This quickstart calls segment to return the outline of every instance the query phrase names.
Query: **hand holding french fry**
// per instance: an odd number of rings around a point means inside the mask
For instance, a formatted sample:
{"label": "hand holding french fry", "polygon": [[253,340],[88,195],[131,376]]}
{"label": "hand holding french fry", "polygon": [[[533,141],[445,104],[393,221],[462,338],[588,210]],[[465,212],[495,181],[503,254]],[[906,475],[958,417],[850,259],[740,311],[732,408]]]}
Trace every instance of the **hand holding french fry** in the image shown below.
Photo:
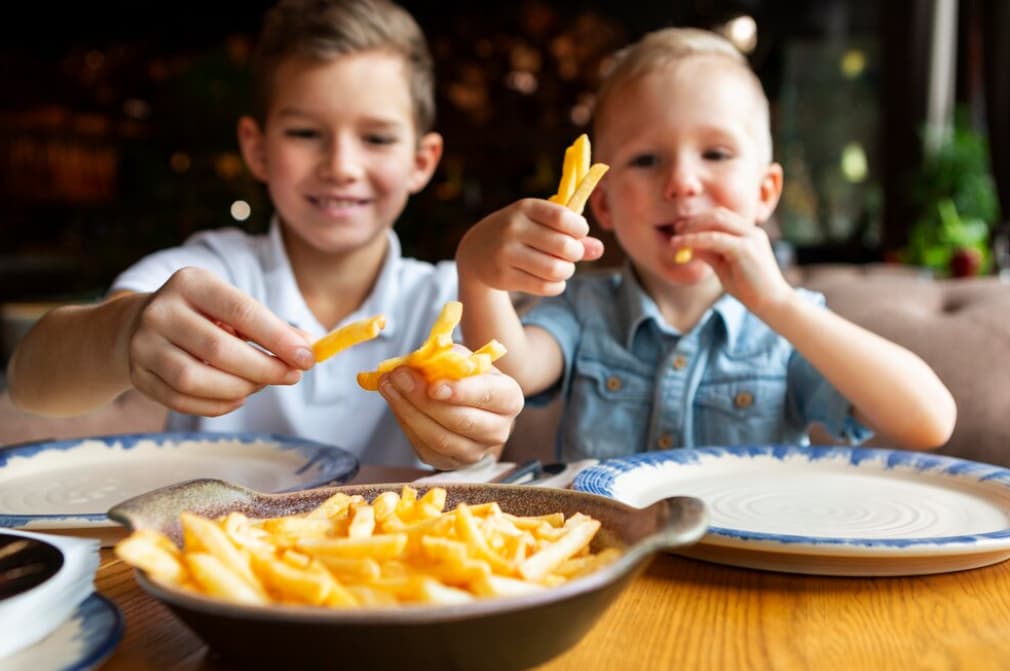
{"label": "hand holding french fry", "polygon": [[268,385],[293,384],[300,380],[302,371],[313,367],[314,358],[304,335],[271,312],[268,308],[209,271],[194,266],[175,272],[160,289],[150,295],[124,294],[111,300],[133,310],[122,357],[126,362],[132,385],[147,396],[178,412],[207,416],[222,415],[241,406],[246,397]]}
{"label": "hand holding french fry", "polygon": [[462,240],[456,257],[461,279],[475,280],[489,288],[507,291],[517,291],[544,296],[561,294],[567,281],[574,273],[576,262],[598,259],[603,253],[602,242],[589,236],[589,224],[581,215],[589,195],[609,168],[604,164],[591,164],[589,139],[583,134],[566,151],[558,192],[545,202],[538,199],[523,199],[486,217],[469,230]]}
{"label": "hand holding french fry", "polygon": [[451,300],[443,308],[424,343],[413,352],[380,362],[375,370],[359,373],[358,382],[364,389],[380,391],[420,459],[437,468],[452,469],[474,462],[486,453],[498,451],[507,439],[514,419],[523,407],[522,391],[514,380],[494,370],[493,362],[505,354],[504,346],[492,339],[474,352],[452,342],[452,334],[461,317],[463,305]]}
{"label": "hand holding french fry", "polygon": [[692,247],[695,257],[711,266],[727,293],[731,294],[752,311],[759,314],[765,306],[786,300],[794,292],[783,276],[775,257],[767,234],[763,228],[743,219],[736,213],[725,208],[716,208],[708,212],[694,216],[679,225],[671,244]]}

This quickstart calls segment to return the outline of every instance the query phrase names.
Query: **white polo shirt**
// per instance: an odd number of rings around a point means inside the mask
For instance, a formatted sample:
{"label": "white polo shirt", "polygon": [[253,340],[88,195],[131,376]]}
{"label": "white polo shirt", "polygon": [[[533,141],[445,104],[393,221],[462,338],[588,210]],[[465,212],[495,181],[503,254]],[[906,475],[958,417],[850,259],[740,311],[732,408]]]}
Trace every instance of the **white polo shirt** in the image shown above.
{"label": "white polo shirt", "polygon": [[[260,431],[299,436],[344,448],[358,456],[362,463],[419,466],[412,448],[380,394],[361,389],[356,382],[357,372],[374,369],[379,361],[414,350],[422,343],[445,302],[457,297],[457,277],[454,263],[448,260],[435,265],[403,257],[397,235],[389,231],[389,249],[375,287],[357,311],[347,316],[341,324],[383,313],[387,324],[378,337],[349,349],[306,372],[298,384],[291,386],[269,386],[248,398],[244,406],[222,417],[202,417],[171,413],[168,425],[171,430]],[[326,333],[299,291],[282,242],[279,224],[275,218],[267,235],[251,235],[233,227],[196,233],[181,246],[157,252],[144,258],[118,276],[110,291],[154,292],[177,270],[192,265],[211,271],[271,309],[276,315],[318,338]]]}

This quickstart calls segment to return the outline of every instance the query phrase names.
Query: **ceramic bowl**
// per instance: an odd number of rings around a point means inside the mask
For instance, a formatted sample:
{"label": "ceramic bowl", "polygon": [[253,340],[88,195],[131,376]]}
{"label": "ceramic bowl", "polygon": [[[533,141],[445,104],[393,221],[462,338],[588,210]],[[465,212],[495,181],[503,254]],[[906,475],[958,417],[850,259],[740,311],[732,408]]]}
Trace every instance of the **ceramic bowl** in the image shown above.
{"label": "ceramic bowl", "polygon": [[[473,504],[496,500],[504,511],[520,515],[583,512],[603,523],[592,548],[618,547],[623,551],[619,559],[597,572],[550,589],[527,595],[484,599],[460,605],[428,605],[340,610],[285,606],[255,607],[232,604],[156,585],[137,570],[136,577],[142,588],[163,602],[216,652],[245,668],[483,669],[487,670],[524,669],[544,662],[577,643],[614,599],[656,552],[695,543],[705,532],[707,516],[701,500],[688,497],[668,498],[640,510],[608,498],[569,490],[496,484],[444,484],[447,511],[461,502]],[[110,509],[107,515],[130,529],[154,528],[180,541],[179,513],[187,509],[211,517],[238,510],[251,517],[272,517],[308,511],[337,491],[361,495],[370,500],[383,491],[400,491],[402,484],[329,487],[283,494],[264,494],[218,480],[199,480],[157,490],[124,502]],[[428,488],[418,485],[419,495]]]}

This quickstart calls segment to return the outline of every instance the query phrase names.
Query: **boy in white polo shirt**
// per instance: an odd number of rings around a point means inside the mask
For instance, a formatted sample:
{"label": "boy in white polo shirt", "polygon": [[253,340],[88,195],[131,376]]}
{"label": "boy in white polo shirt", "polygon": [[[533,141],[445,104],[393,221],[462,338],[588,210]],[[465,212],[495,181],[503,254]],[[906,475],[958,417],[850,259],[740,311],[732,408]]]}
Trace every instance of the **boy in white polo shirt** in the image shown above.
{"label": "boy in white polo shirt", "polygon": [[[115,279],[108,299],[96,305],[63,307],[49,313],[23,338],[8,367],[11,398],[25,411],[61,416],[82,414],[103,405],[132,386],[171,409],[170,429],[267,431],[297,435],[345,447],[367,463],[413,465],[417,458],[437,468],[454,468],[500,450],[523,403],[519,385],[498,371],[468,379],[428,383],[416,372],[403,367],[381,378],[378,396],[355,385],[356,372],[373,368],[380,360],[412,351],[423,341],[444,303],[457,297],[456,271],[451,261],[434,265],[403,257],[393,225],[411,195],[426,186],[442,154],[442,138],[432,130],[434,113],[432,63],[423,34],[407,12],[386,0],[283,1],[268,12],[255,57],[256,111],[238,122],[242,155],[254,176],[265,183],[276,211],[268,235],[254,236],[232,228],[199,233],[180,246],[144,258]],[[317,366],[309,349],[311,341],[340,325],[380,313],[387,315],[386,328],[373,340],[362,343]]]}

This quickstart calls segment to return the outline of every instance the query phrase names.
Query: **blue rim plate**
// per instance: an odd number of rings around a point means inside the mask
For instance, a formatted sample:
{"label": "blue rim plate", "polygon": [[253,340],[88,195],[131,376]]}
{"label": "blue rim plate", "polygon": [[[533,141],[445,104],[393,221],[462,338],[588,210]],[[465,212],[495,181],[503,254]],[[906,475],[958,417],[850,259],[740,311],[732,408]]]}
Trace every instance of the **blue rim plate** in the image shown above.
{"label": "blue rim plate", "polygon": [[605,461],[578,474],[572,489],[608,496],[638,508],[670,495],[696,496],[706,502],[710,517],[710,528],[700,543],[680,553],[703,559],[745,567],[801,573],[840,575],[902,575],[935,573],[989,565],[1010,558],[1010,469],[923,452],[851,447],[764,445],[760,446],[708,447],[645,453]]}
{"label": "blue rim plate", "polygon": [[242,432],[162,432],[116,435],[30,443],[0,448],[0,527],[17,527],[40,531],[63,530],[93,531],[119,529],[104,513],[114,504],[153,489],[193,479],[212,477],[226,479],[264,492],[281,493],[346,482],[358,472],[358,459],[345,449],[300,438],[268,433]]}
{"label": "blue rim plate", "polygon": [[106,598],[96,593],[92,594],[82,602],[67,621],[39,642],[2,660],[4,671],[37,671],[41,669],[50,669],[54,671],[86,671],[98,668],[112,653],[122,637],[124,629],[123,617],[116,605]]}

